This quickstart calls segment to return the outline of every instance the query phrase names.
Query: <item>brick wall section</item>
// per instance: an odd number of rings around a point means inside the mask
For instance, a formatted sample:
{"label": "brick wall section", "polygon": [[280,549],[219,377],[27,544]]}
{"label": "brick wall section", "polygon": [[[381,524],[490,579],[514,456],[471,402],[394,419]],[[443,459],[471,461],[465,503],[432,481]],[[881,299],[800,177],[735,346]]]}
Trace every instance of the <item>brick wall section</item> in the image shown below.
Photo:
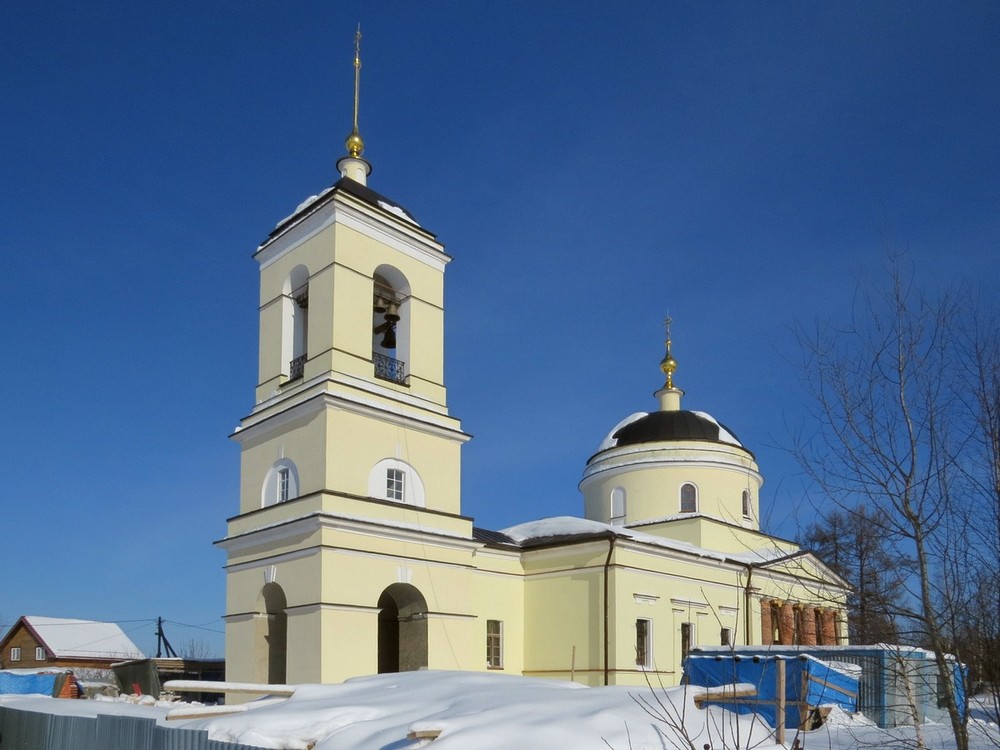
{"label": "brick wall section", "polygon": [[821,609],[821,631],[822,645],[837,645],[838,642],[836,624],[836,611],[831,609]]}
{"label": "brick wall section", "polygon": [[815,608],[810,606],[803,606],[801,612],[801,642],[806,645],[817,645],[816,621]]}
{"label": "brick wall section", "polygon": [[763,645],[769,645],[773,644],[774,638],[774,627],[772,619],[772,601],[765,599],[760,601],[761,623],[761,639]]}

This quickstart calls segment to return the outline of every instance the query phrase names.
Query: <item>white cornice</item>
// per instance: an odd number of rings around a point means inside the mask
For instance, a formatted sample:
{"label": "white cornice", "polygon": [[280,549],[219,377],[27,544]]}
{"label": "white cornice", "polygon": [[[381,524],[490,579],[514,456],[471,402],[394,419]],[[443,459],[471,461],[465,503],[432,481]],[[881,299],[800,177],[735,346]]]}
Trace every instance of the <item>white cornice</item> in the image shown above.
{"label": "white cornice", "polygon": [[742,464],[736,461],[727,461],[722,457],[715,459],[703,455],[698,457],[684,456],[640,455],[643,450],[624,456],[616,456],[608,457],[587,466],[579,485],[580,490],[593,477],[599,476],[603,478],[612,477],[640,468],[703,468],[724,470],[750,476],[756,480],[759,486],[763,485],[763,477],[755,467]]}
{"label": "white cornice", "polygon": [[[432,547],[475,551],[485,546],[480,542],[440,529],[425,529],[416,524],[406,526],[378,519],[366,519],[325,512],[314,512],[300,517],[243,532],[214,543],[232,555],[264,545],[273,546],[312,534],[322,530],[336,530],[395,541],[420,543],[424,548]],[[228,570],[234,571],[273,563],[283,555],[275,555],[257,560],[234,564]],[[314,544],[307,549],[288,553],[289,559],[314,553],[322,545]]]}
{"label": "white cornice", "polygon": [[[334,383],[406,404],[415,408],[448,417],[447,407],[427,399],[413,395],[408,392],[393,389],[365,378],[334,370],[329,370],[291,386],[287,385],[282,389],[276,389],[269,397],[258,402],[248,417],[244,421],[251,419],[260,413],[277,406],[286,401],[310,396],[309,392],[325,382]],[[443,388],[443,384],[433,383]]]}
{"label": "white cornice", "polygon": [[276,236],[262,244],[255,256],[262,270],[295,248],[334,224],[339,223],[360,232],[365,235],[439,271],[443,271],[444,267],[451,259],[443,250],[443,246],[431,238],[428,233],[412,225],[339,190],[334,190],[325,202]]}
{"label": "white cornice", "polygon": [[[300,550],[268,556],[251,561],[225,566],[227,573],[233,573],[242,572],[284,563],[309,557],[315,556],[319,551],[317,547],[311,547]],[[217,542],[217,546],[223,546],[221,542]]]}
{"label": "white cornice", "polygon": [[[310,520],[316,515],[312,514],[281,521],[270,525],[260,527],[218,540],[213,544],[227,551],[230,556],[264,545],[271,547],[307,536],[318,529],[318,525]],[[227,569],[234,571],[271,564],[288,555],[290,559],[315,554],[316,544],[308,548],[291,552],[268,556],[243,563],[234,564]]]}
{"label": "white cornice", "polygon": [[291,421],[312,415],[324,409],[335,409],[375,419],[384,423],[415,430],[432,436],[445,438],[460,443],[470,440],[471,436],[461,431],[460,422],[453,417],[431,413],[419,416],[395,412],[390,406],[374,400],[353,398],[323,391],[303,395],[303,400],[271,415],[265,415],[259,411],[245,418],[238,429],[230,437],[240,444],[252,439],[263,439],[274,432],[285,428]]}
{"label": "white cornice", "polygon": [[670,600],[673,605],[694,608],[709,608],[709,603],[701,601],[682,598],[671,598]]}

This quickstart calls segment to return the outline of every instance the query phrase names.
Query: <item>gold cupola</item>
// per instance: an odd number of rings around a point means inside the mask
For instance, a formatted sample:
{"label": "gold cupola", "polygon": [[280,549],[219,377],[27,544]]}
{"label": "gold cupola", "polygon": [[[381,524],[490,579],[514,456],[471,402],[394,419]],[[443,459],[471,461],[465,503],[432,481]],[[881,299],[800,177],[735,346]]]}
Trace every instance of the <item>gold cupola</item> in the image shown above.
{"label": "gold cupola", "polygon": [[662,388],[654,394],[659,400],[661,411],[680,411],[680,401],[683,391],[675,386],[673,378],[678,366],[677,361],[672,354],[671,328],[672,320],[669,316],[663,321],[666,335],[665,346],[665,354],[660,363],[660,368],[665,377],[665,382]]}

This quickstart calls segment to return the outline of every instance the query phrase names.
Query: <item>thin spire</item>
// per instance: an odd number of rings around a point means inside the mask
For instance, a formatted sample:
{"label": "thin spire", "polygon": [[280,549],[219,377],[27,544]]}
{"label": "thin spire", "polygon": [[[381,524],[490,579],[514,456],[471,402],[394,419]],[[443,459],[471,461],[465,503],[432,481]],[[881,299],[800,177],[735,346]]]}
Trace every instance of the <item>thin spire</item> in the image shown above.
{"label": "thin spire", "polygon": [[359,22],[355,37],[354,67],[355,71],[354,92],[353,128],[345,143],[349,155],[354,158],[360,158],[364,150],[364,142],[360,135],[358,126],[360,79],[361,62],[360,55],[361,28]]}
{"label": "thin spire", "polygon": [[671,351],[672,343],[671,332],[672,319],[668,314],[664,321],[666,354],[660,364],[660,367],[666,378],[665,388],[670,389],[674,389],[673,375],[677,368],[677,362],[673,357]]}

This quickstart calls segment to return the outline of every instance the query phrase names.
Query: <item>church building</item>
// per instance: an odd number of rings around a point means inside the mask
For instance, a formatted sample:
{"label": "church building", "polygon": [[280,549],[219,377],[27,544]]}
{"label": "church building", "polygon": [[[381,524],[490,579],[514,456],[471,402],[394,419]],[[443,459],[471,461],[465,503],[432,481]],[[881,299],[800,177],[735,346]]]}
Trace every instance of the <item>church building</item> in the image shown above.
{"label": "church building", "polygon": [[[461,446],[470,439],[449,409],[444,374],[445,270],[451,259],[438,239],[399,204],[367,186],[371,170],[357,126],[357,97],[354,124],[336,182],[279,223],[253,255],[259,266],[259,375],[254,406],[232,436],[241,449],[240,505],[218,545],[227,552],[226,652],[227,680],[259,683],[330,683],[361,675],[419,669],[500,670],[511,674],[571,679],[586,685],[678,683],[684,655],[699,644],[840,644],[846,635],[846,583],[811,554],[759,530],[759,493],[763,480],[753,454],[730,429],[706,413],[683,410],[669,334],[661,368],[665,380],[649,413],[639,411],[614,425],[585,464],[582,478],[583,516],[532,521],[501,531],[479,530],[461,510]],[[361,62],[355,54],[355,91]]]}

